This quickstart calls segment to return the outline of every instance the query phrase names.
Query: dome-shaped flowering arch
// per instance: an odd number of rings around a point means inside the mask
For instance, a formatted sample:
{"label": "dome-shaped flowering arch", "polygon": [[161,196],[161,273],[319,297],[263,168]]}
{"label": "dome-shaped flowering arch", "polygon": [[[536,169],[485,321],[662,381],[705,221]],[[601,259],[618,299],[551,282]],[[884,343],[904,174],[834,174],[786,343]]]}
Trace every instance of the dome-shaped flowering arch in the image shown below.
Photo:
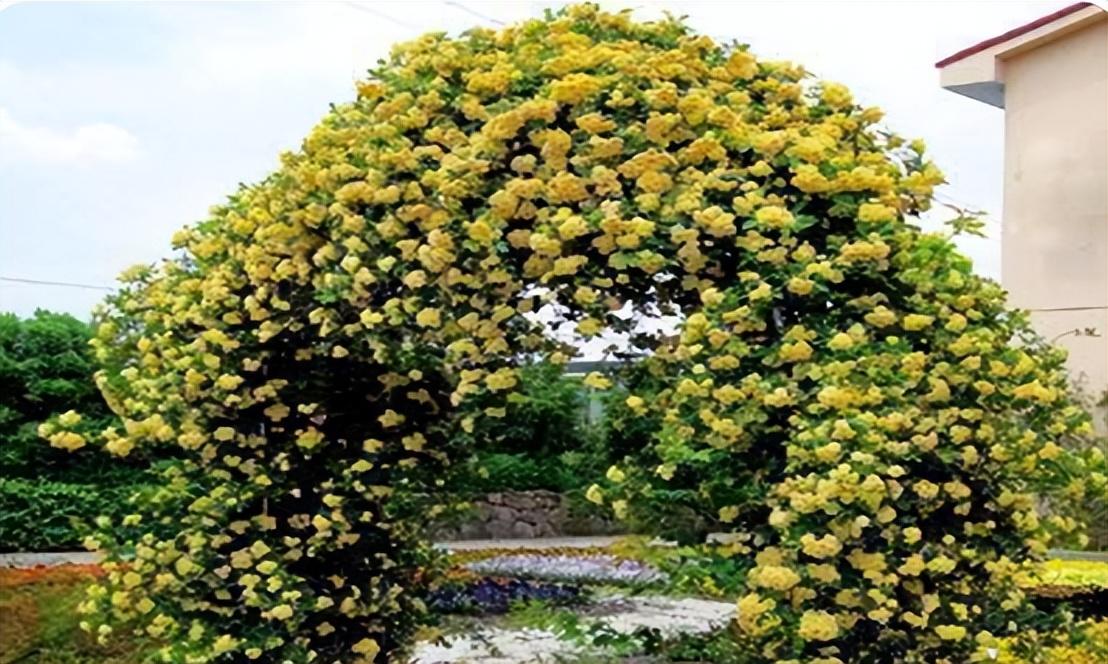
{"label": "dome-shaped flowering arch", "polygon": [[[923,157],[923,147],[874,129],[881,112],[858,107],[843,85],[811,82],[798,66],[757,60],[743,47],[724,47],[672,20],[644,24],[584,5],[497,31],[473,30],[456,39],[434,34],[403,45],[358,90],[357,101],[337,106],[271,177],[240,192],[174,241],[181,254],[154,268],[136,270],[102,313],[96,348],[102,389],[125,425],[98,439],[113,454],[168,445],[164,487],[141,497],[136,516],[103,527],[93,540],[119,563],[83,605],[93,630],[121,624],[162,644],[166,661],[380,662],[398,659],[426,612],[420,597],[431,566],[411,497],[432,487],[455,441],[485,417],[496,417],[518,385],[517,364],[540,355],[564,362],[573,351],[554,339],[551,326],[566,321],[581,340],[617,331],[649,351],[666,388],[628,399],[629,407],[659,417],[658,468],[615,468],[589,495],[623,513],[677,475],[737,538],[736,551],[756,557],[738,619],[753,661],[959,661],[1028,609],[1012,578],[1014,559],[1043,551],[1051,528],[1073,529],[1071,520],[1038,520],[1030,492],[1039,480],[1062,480],[1075,495],[1085,490],[1082,461],[1061,451],[1055,442],[1086,420],[1066,399],[1058,357],[1013,345],[1027,329],[1023,319],[1004,310],[1001,290],[975,276],[946,239],[924,234],[905,220],[927,209],[942,174]],[[662,343],[638,324],[668,314],[682,321],[679,341]],[[75,416],[43,432],[73,448]]]}

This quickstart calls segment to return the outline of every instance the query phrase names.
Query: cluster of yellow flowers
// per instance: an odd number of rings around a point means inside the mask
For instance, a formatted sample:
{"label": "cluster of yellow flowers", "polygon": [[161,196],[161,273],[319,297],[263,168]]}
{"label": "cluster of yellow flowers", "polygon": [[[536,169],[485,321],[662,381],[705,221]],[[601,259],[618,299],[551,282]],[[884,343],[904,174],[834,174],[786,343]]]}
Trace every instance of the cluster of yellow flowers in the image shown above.
{"label": "cluster of yellow flowers", "polygon": [[[857,107],[845,86],[811,82],[796,65],[758,60],[743,47],[720,45],[671,19],[647,23],[582,4],[498,31],[474,29],[455,39],[435,33],[396,47],[391,58],[358,87],[357,100],[336,106],[270,177],[242,190],[173,240],[180,256],[124,275],[126,286],[99,314],[98,383],[122,424],[97,440],[110,454],[125,455],[176,445],[161,490],[139,497],[134,519],[103,524],[88,545],[107,550],[110,572],[84,603],[88,628],[106,635],[118,624],[161,643],[164,661],[384,662],[400,658],[427,612],[420,595],[433,570],[419,531],[426,518],[407,498],[432,492],[455,441],[503,408],[519,387],[515,364],[536,353],[565,362],[573,352],[551,334],[552,323],[570,323],[584,339],[661,313],[682,316],[680,340],[635,336],[670,388],[627,398],[628,409],[659,415],[657,458],[636,468],[613,468],[588,497],[629,516],[650,496],[643,484],[694,480],[695,503],[722,521],[758,560],[738,621],[766,662],[878,661],[886,652],[918,652],[911,661],[950,662],[993,638],[982,629],[1022,605],[1012,557],[1041,551],[1073,521],[1038,517],[1031,478],[1065,475],[1070,496],[1104,488],[1104,478],[1052,444],[1084,425],[1081,411],[1065,402],[1060,358],[1014,347],[1026,324],[1004,309],[1000,289],[975,277],[945,238],[922,234],[903,220],[926,209],[942,177],[917,144],[872,129],[881,112]],[[53,444],[71,449],[86,443],[67,415],[43,430]],[[596,374],[588,385],[609,390],[612,382]]]}

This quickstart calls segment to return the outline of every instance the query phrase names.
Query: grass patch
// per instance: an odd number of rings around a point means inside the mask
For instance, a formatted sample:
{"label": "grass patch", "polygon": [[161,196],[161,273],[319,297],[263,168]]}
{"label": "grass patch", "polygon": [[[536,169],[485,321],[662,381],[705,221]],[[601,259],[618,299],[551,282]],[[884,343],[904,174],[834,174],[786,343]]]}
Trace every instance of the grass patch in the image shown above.
{"label": "grass patch", "polygon": [[97,566],[66,565],[57,567],[14,570],[6,569],[0,570],[0,650],[0,664],[139,664],[148,650],[147,644],[124,638],[115,638],[105,644],[98,644],[96,637],[80,630],[76,607],[84,598],[84,589],[100,572]]}

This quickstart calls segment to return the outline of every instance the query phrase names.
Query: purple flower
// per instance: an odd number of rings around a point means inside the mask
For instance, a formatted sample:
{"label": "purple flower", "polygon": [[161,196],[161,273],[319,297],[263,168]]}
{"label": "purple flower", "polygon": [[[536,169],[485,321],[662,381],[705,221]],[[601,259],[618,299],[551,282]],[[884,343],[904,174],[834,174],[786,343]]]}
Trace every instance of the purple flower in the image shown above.
{"label": "purple flower", "polygon": [[575,603],[581,599],[581,588],[568,585],[536,582],[517,579],[491,578],[483,578],[476,581],[446,586],[433,591],[428,599],[431,609],[441,613],[506,613],[513,603],[539,600],[550,603],[563,605]]}

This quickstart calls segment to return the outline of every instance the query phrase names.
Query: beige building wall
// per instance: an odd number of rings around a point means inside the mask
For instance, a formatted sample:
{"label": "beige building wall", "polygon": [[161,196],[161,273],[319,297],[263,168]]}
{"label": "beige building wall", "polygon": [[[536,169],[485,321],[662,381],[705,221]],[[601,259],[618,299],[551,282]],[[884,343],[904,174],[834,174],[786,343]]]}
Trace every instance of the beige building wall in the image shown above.
{"label": "beige building wall", "polygon": [[[998,78],[1002,81],[1006,124],[1004,202],[1002,229],[1002,279],[1014,305],[1031,311],[1037,331],[1068,349],[1070,371],[1096,398],[1108,391],[1108,20],[1099,20],[1041,45],[996,60]],[[1091,328],[1097,336],[1086,334]]]}

